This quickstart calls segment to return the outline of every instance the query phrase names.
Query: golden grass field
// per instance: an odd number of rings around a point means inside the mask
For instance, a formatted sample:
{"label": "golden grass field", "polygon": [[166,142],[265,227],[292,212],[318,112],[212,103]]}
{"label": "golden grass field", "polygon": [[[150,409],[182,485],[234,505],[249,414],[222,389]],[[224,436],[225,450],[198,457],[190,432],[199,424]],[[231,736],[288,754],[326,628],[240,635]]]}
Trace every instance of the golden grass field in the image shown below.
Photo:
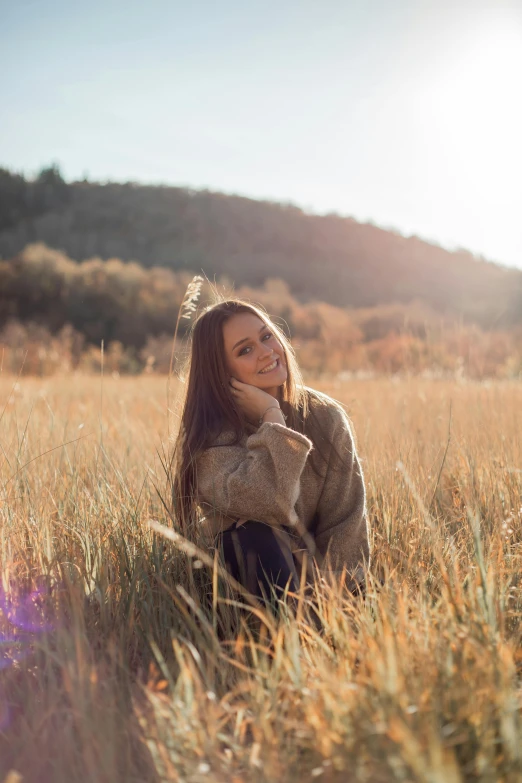
{"label": "golden grass field", "polygon": [[314,601],[326,630],[320,635],[308,619],[308,607],[303,596],[297,617],[288,610],[278,624],[267,616],[255,623],[209,566],[150,529],[150,519],[172,527],[163,503],[168,491],[163,466],[177,422],[174,403],[168,422],[166,378],[65,377],[0,379],[1,514],[0,707],[0,780],[62,783],[150,781],[224,782],[299,781],[424,781],[428,783],[522,780],[522,585],[522,384],[382,379],[336,383],[307,382],[345,403],[354,423],[367,486],[372,535],[373,574],[364,603],[333,586],[318,583]]}

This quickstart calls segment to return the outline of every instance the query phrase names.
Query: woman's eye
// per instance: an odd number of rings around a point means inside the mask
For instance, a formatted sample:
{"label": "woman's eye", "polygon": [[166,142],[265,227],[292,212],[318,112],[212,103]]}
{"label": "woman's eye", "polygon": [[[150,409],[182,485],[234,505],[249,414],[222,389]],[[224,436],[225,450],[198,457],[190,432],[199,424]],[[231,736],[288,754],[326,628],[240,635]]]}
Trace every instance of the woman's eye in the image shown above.
{"label": "woman's eye", "polygon": [[[269,338],[273,336],[272,333],[268,332],[261,338],[264,340],[266,336],[267,337]],[[240,356],[244,354],[248,347],[245,347],[240,351],[238,355]]]}

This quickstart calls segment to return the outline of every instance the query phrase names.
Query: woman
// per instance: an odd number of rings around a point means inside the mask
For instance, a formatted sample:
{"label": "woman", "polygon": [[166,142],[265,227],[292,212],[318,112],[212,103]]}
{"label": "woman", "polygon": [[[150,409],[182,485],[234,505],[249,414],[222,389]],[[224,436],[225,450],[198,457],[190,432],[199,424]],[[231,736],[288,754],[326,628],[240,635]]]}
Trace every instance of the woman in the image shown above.
{"label": "woman", "polygon": [[344,567],[348,586],[355,592],[364,589],[364,568],[370,563],[364,483],[349,420],[341,405],[327,395],[304,386],[292,345],[264,310],[240,299],[229,299],[206,308],[194,322],[187,381],[174,457],[173,510],[186,534],[203,533],[207,544],[220,547],[229,572],[252,593],[260,598],[288,589],[298,591],[305,553],[308,568],[304,574],[310,584],[313,579],[313,560],[323,575],[340,576]]}

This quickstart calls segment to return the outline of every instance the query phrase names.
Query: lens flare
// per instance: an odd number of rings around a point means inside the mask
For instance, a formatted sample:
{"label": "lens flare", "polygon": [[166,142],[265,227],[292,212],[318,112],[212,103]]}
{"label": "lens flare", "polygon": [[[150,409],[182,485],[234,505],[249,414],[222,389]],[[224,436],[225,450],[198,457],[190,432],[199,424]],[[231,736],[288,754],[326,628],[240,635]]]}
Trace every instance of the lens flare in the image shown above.
{"label": "lens flare", "polygon": [[[0,583],[0,671],[5,670],[17,665],[29,656],[32,651],[34,641],[43,634],[56,629],[56,623],[51,621],[51,602],[53,590],[51,586],[47,585],[28,590],[24,590],[11,585],[8,591]],[[4,731],[10,724],[10,707],[4,695],[0,692],[0,731]]]}
{"label": "lens flare", "polygon": [[50,592],[48,588],[42,588],[33,590],[27,594],[12,592],[8,595],[0,586],[0,610],[10,625],[28,633],[38,633],[53,630],[54,626],[46,617],[46,608]]}

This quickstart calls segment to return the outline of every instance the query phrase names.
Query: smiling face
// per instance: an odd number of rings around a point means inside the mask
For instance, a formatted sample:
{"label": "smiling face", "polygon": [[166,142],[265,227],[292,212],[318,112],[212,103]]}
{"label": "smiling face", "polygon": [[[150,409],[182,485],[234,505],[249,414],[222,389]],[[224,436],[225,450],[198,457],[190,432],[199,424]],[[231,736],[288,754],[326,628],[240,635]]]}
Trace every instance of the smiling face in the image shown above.
{"label": "smiling face", "polygon": [[[234,315],[226,321],[223,327],[224,347],[228,374],[240,381],[257,387],[278,398],[278,388],[287,380],[287,368],[283,348],[277,338],[258,316],[252,313],[243,312]],[[276,360],[275,367],[267,372],[261,372],[270,366]]]}

